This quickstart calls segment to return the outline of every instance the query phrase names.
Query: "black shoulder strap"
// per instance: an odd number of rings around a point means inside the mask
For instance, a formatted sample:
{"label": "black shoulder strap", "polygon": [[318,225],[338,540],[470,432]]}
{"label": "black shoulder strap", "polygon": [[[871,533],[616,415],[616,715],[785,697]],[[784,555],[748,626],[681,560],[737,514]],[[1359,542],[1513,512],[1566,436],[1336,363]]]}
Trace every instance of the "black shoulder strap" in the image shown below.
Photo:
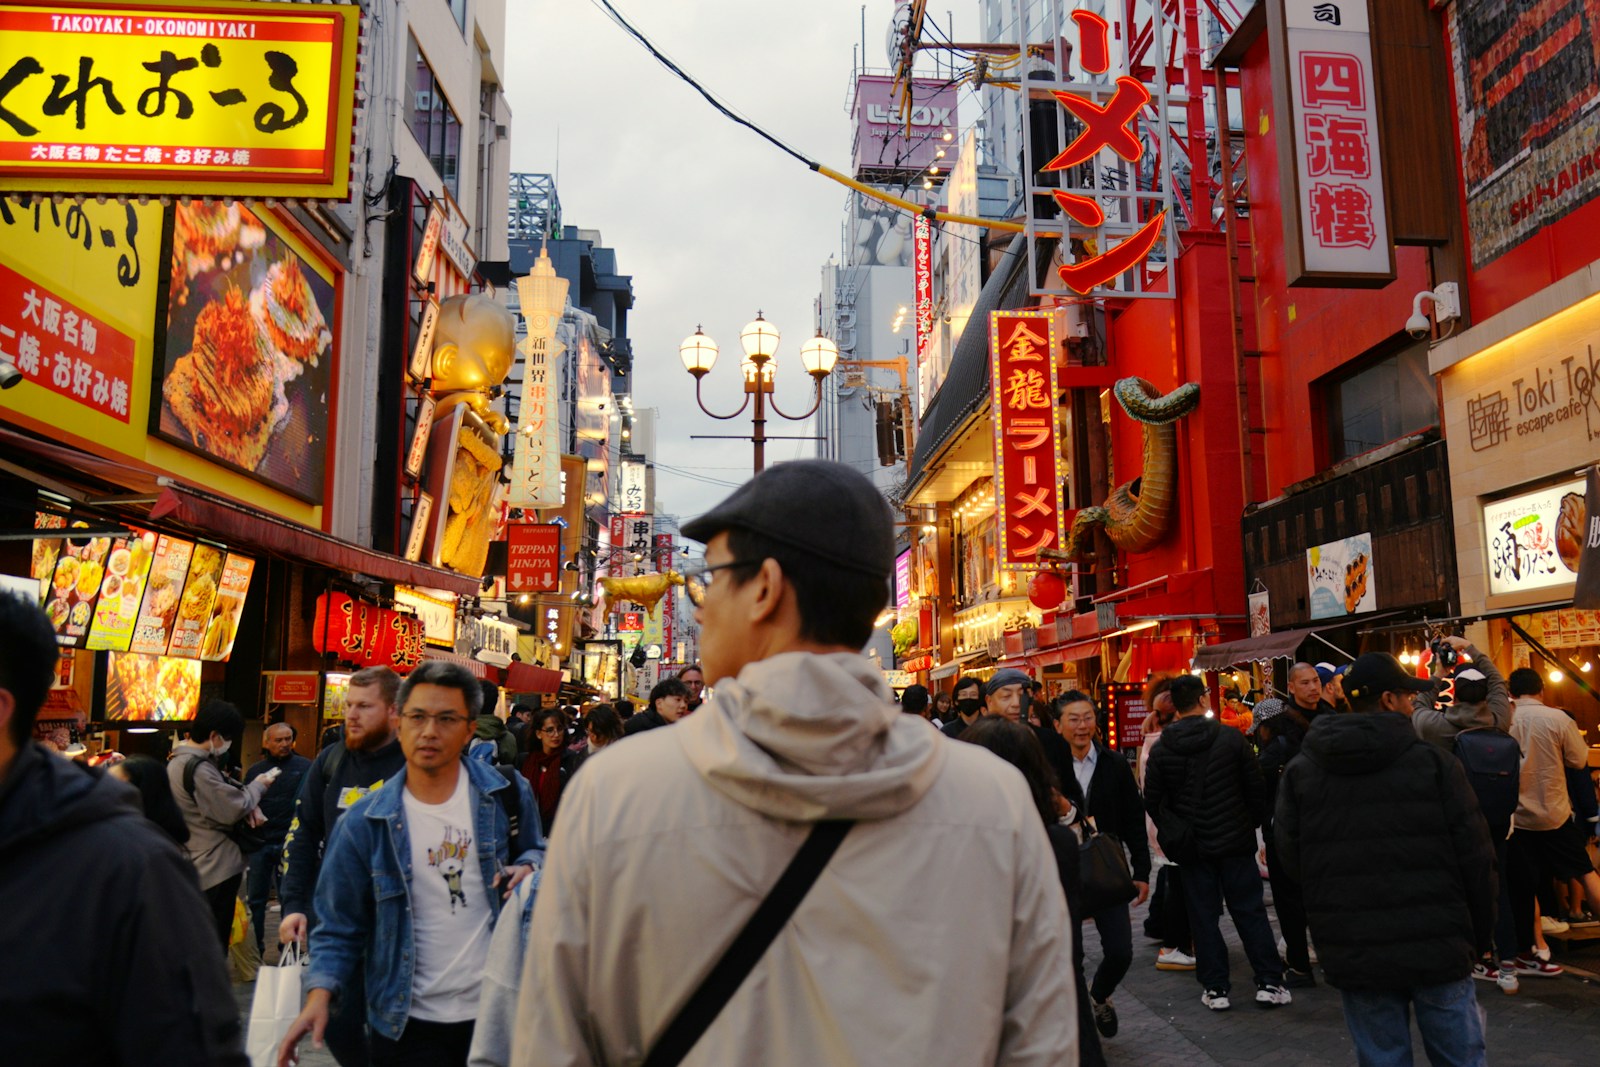
{"label": "black shoulder strap", "polygon": [[336,742],[318,754],[324,786],[331,784],[334,780],[341,766],[346,750],[343,742]]}
{"label": "black shoulder strap", "polygon": [[195,799],[195,784],[198,765],[202,762],[203,757],[197,756],[190,756],[182,774],[182,783],[185,791],[191,799]]}
{"label": "black shoulder strap", "polygon": [[516,839],[520,828],[520,800],[517,782],[520,775],[513,767],[497,765],[497,769],[506,780],[509,788],[495,791],[508,820],[508,846]]}
{"label": "black shoulder strap", "polygon": [[644,1060],[643,1067],[677,1067],[743,983],[805,897],[855,822],[848,820],[819,821],[769,893],[703,981],[673,1019]]}

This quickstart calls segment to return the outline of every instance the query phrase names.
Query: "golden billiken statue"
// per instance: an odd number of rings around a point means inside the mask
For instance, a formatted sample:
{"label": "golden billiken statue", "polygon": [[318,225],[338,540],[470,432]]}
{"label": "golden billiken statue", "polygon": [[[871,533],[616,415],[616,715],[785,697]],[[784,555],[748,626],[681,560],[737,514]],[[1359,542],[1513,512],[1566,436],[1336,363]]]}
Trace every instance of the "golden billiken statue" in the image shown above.
{"label": "golden billiken statue", "polygon": [[457,406],[466,408],[455,444],[444,505],[445,519],[442,537],[434,551],[438,563],[461,573],[482,575],[495,520],[495,500],[501,468],[501,435],[510,429],[505,417],[490,407],[492,391],[504,382],[515,356],[515,318],[510,312],[485,296],[453,296],[441,302],[432,360],[432,391],[436,399],[435,434],[452,424],[450,415]]}

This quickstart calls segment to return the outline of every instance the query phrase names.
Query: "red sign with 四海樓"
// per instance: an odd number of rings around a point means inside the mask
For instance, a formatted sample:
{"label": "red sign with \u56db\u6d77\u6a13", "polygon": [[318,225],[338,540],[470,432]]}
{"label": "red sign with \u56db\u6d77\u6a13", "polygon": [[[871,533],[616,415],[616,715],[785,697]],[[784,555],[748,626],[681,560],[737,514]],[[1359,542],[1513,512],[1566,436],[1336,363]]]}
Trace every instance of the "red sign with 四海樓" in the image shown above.
{"label": "red sign with \u56db\u6d77\u6a13", "polygon": [[990,320],[991,397],[996,463],[996,498],[999,538],[998,564],[1005,569],[1029,569],[1039,566],[1039,549],[1060,547],[1065,537],[1060,495],[1059,442],[1056,413],[1058,391],[1055,358],[1057,347],[1053,312],[1037,311],[993,311]]}
{"label": "red sign with \u56db\u6d77\u6a13", "polygon": [[316,601],[313,629],[313,647],[319,652],[336,654],[340,659],[362,666],[388,666],[400,673],[407,673],[422,661],[426,634],[421,620],[412,615],[359,602],[344,593],[321,594]]}
{"label": "red sign with \u56db\u6d77\u6a13", "polygon": [[557,524],[515,522],[507,525],[507,590],[512,593],[539,593],[559,591],[561,570],[561,527]]}

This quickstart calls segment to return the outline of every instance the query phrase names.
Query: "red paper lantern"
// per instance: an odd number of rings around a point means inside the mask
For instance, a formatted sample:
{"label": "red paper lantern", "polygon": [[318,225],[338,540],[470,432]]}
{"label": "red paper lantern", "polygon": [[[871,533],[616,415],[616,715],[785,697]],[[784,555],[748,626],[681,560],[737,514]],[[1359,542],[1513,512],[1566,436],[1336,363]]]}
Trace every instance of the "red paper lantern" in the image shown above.
{"label": "red paper lantern", "polygon": [[1029,584],[1029,600],[1035,606],[1044,611],[1053,611],[1065,601],[1067,594],[1066,581],[1056,569],[1037,572]]}

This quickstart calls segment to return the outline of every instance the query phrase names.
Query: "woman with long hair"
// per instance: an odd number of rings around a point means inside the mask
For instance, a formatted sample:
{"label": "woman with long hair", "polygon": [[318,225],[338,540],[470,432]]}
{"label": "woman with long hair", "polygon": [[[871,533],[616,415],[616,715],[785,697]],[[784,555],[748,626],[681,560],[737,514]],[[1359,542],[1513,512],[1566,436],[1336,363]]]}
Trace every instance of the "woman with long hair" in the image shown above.
{"label": "woman with long hair", "polygon": [[1082,940],[1080,934],[1079,838],[1069,825],[1081,812],[1063,798],[1042,746],[1031,727],[996,717],[984,716],[965,729],[959,740],[984,747],[1022,772],[1053,848],[1067,902],[1074,944],[1073,960],[1077,991],[1081,1067],[1104,1067],[1105,1061],[1091,1009],[1084,971]]}
{"label": "woman with long hair", "polygon": [[567,734],[564,718],[558,710],[551,708],[536,711],[529,727],[529,753],[522,767],[522,774],[528,780],[538,807],[543,831],[547,835],[551,832],[562,792],[579,762],[579,756],[567,748]]}

